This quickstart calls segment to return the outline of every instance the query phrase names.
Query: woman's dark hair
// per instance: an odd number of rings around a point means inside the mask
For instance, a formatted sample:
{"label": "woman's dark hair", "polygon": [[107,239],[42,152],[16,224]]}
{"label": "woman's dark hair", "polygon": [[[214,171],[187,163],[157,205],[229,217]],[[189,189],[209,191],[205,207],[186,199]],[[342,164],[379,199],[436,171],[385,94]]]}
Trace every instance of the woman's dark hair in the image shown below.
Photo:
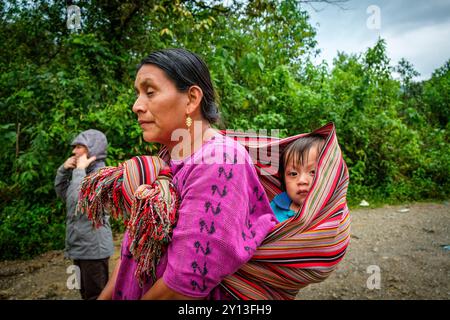
{"label": "woman's dark hair", "polygon": [[150,64],[155,65],[164,71],[168,78],[172,80],[179,91],[184,92],[188,90],[191,86],[196,85],[202,89],[203,93],[203,97],[201,103],[201,111],[204,118],[212,124],[218,122],[220,118],[220,114],[216,102],[216,94],[211,79],[209,70],[205,62],[196,54],[184,49],[166,49],[153,52],[141,61],[137,68],[137,72],[143,65]]}
{"label": "woman's dark hair", "polygon": [[288,145],[283,151],[280,157],[279,170],[279,175],[281,183],[281,187],[282,191],[286,191],[285,178],[285,172],[288,162],[291,162],[296,165],[300,164],[301,165],[308,161],[308,155],[309,151],[312,147],[316,147],[319,155],[325,143],[325,139],[323,136],[316,134],[312,134],[305,137],[299,138]]}

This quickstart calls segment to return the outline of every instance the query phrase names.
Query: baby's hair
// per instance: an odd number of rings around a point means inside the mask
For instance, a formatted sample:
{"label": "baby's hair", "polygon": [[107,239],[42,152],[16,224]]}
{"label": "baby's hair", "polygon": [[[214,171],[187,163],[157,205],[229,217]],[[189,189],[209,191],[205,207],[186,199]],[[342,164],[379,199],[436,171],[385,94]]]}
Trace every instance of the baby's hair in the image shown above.
{"label": "baby's hair", "polygon": [[281,182],[281,187],[283,191],[286,191],[285,180],[284,176],[287,163],[291,162],[297,166],[298,164],[302,165],[309,160],[308,159],[309,150],[313,147],[317,147],[317,152],[319,155],[325,143],[325,139],[323,136],[316,134],[312,134],[305,137],[300,138],[292,142],[285,148],[280,157],[279,175]]}

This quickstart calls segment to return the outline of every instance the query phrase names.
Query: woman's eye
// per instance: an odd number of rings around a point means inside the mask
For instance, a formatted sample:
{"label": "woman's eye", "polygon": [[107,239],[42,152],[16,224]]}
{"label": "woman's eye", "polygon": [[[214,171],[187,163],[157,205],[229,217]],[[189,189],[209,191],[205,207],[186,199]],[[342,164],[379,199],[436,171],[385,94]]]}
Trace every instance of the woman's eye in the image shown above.
{"label": "woman's eye", "polygon": [[152,91],[148,91],[147,94],[149,96],[153,95],[154,92]]}

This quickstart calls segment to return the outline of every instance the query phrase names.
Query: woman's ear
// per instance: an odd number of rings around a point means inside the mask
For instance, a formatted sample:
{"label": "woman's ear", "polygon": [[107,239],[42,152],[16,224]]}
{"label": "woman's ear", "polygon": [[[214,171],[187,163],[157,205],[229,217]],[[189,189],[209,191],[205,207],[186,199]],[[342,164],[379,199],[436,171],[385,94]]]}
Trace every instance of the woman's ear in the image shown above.
{"label": "woman's ear", "polygon": [[203,96],[203,92],[201,88],[199,86],[193,85],[188,90],[188,104],[186,108],[186,113],[189,114],[194,114],[200,111],[201,111],[201,103]]}

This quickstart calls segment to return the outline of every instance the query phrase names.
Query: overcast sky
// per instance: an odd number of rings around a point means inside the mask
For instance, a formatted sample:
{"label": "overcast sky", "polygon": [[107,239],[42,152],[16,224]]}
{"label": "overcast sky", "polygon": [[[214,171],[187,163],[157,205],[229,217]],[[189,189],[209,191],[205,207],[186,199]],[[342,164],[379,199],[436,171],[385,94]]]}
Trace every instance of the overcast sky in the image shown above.
{"label": "overcast sky", "polygon": [[[311,16],[311,23],[316,26],[318,47],[323,51],[317,61],[326,60],[330,66],[338,51],[342,51],[346,53],[357,53],[364,52],[368,47],[372,47],[380,36],[386,40],[388,53],[392,65],[396,65],[400,58],[404,57],[413,64],[415,68],[421,74],[416,80],[428,79],[436,68],[441,67],[450,57],[450,0],[350,0],[343,4],[345,11],[334,5],[314,4],[314,8],[321,10],[317,12],[309,6],[305,7]],[[380,14],[377,20],[377,13],[378,9]]]}

